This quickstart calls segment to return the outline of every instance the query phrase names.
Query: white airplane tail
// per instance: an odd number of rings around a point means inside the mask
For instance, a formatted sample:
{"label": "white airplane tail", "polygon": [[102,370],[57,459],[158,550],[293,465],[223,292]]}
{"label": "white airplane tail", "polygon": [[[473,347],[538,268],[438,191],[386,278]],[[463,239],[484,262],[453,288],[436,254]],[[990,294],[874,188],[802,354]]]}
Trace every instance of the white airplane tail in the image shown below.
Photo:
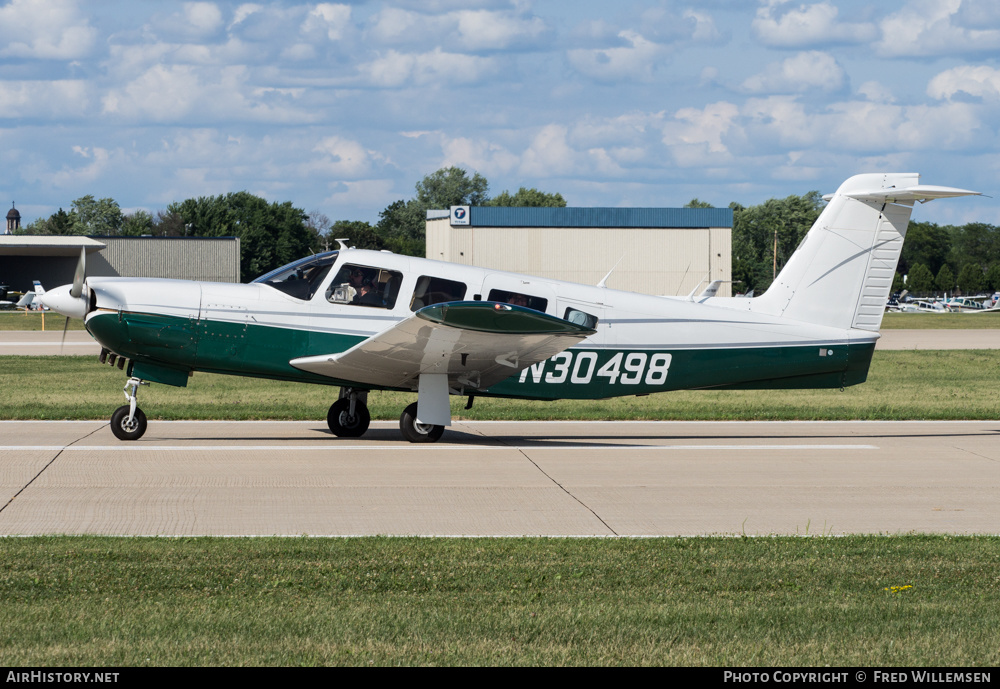
{"label": "white airplane tail", "polygon": [[751,301],[751,310],[803,322],[845,329],[856,329],[877,332],[880,326],[914,202],[979,193],[953,188],[919,185],[919,175],[914,173],[858,174],[845,181],[835,193],[825,198],[830,202],[765,294]]}
{"label": "white airplane tail", "polygon": [[45,289],[38,280],[34,280],[33,283],[35,295],[38,296],[45,294]]}

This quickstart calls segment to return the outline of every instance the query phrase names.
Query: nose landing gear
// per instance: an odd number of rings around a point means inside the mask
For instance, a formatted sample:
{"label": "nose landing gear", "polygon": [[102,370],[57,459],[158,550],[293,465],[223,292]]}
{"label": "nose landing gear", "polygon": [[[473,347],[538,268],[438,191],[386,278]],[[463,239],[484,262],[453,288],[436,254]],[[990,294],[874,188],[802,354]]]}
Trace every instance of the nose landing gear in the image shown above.
{"label": "nose landing gear", "polygon": [[127,382],[123,390],[125,396],[129,403],[120,407],[112,414],[110,423],[113,434],[120,440],[137,440],[144,434],[147,428],[147,420],[145,415],[137,405],[137,392],[140,385],[149,385],[149,383],[133,376]]}
{"label": "nose landing gear", "polygon": [[360,437],[366,432],[370,424],[370,413],[366,405],[367,391],[360,391],[349,388],[342,388],[340,398],[330,407],[327,418],[328,425],[332,433],[339,437]]}

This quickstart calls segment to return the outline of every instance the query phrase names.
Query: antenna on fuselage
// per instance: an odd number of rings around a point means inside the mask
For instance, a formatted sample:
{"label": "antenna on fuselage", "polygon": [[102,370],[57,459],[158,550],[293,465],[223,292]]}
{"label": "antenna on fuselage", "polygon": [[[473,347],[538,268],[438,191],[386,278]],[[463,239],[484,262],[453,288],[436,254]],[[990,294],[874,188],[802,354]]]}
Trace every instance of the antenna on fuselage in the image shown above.
{"label": "antenna on fuselage", "polygon": [[352,249],[346,243],[350,238],[336,238],[335,240],[338,244],[338,250],[347,250]]}
{"label": "antenna on fuselage", "polygon": [[612,268],[599,282],[596,286],[602,288],[606,287],[606,282],[613,272],[625,257],[624,253],[619,260]]}

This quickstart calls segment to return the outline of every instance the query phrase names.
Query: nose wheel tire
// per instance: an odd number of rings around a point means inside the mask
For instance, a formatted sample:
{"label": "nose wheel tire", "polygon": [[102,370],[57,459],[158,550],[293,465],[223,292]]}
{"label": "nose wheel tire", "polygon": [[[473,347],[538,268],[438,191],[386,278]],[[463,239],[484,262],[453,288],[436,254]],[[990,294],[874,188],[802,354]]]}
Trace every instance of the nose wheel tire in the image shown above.
{"label": "nose wheel tire", "polygon": [[370,414],[367,406],[359,401],[355,403],[355,412],[353,417],[350,413],[350,399],[342,398],[333,403],[329,410],[327,418],[328,425],[332,433],[339,437],[361,437],[367,430],[370,423]]}
{"label": "nose wheel tire", "polygon": [[417,420],[417,403],[411,403],[403,412],[400,418],[400,429],[405,439],[412,443],[433,443],[440,439],[444,431],[444,425],[421,424]]}
{"label": "nose wheel tire", "polygon": [[130,405],[124,405],[116,409],[112,415],[110,423],[113,434],[119,439],[125,441],[136,440],[142,437],[147,428],[147,418],[140,408],[136,408],[131,421],[129,419]]}

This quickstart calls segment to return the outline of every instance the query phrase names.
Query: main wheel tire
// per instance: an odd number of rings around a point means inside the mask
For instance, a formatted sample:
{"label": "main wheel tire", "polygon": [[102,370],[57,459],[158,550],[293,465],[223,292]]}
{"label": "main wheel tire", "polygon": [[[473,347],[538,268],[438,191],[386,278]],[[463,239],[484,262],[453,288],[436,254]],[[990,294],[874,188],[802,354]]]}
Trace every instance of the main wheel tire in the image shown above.
{"label": "main wheel tire", "polygon": [[347,397],[338,400],[330,407],[327,418],[328,425],[332,433],[339,437],[360,437],[366,432],[370,424],[370,413],[366,405],[356,401],[354,417],[350,415],[350,401]]}
{"label": "main wheel tire", "polygon": [[440,425],[422,424],[417,421],[417,403],[411,403],[402,413],[400,419],[400,429],[405,439],[412,443],[433,443],[440,439],[444,431],[444,426]]}
{"label": "main wheel tire", "polygon": [[136,440],[142,437],[147,428],[147,418],[140,408],[136,407],[131,423],[128,420],[130,409],[130,405],[124,405],[116,409],[112,416],[110,422],[112,432],[119,439],[125,441]]}

